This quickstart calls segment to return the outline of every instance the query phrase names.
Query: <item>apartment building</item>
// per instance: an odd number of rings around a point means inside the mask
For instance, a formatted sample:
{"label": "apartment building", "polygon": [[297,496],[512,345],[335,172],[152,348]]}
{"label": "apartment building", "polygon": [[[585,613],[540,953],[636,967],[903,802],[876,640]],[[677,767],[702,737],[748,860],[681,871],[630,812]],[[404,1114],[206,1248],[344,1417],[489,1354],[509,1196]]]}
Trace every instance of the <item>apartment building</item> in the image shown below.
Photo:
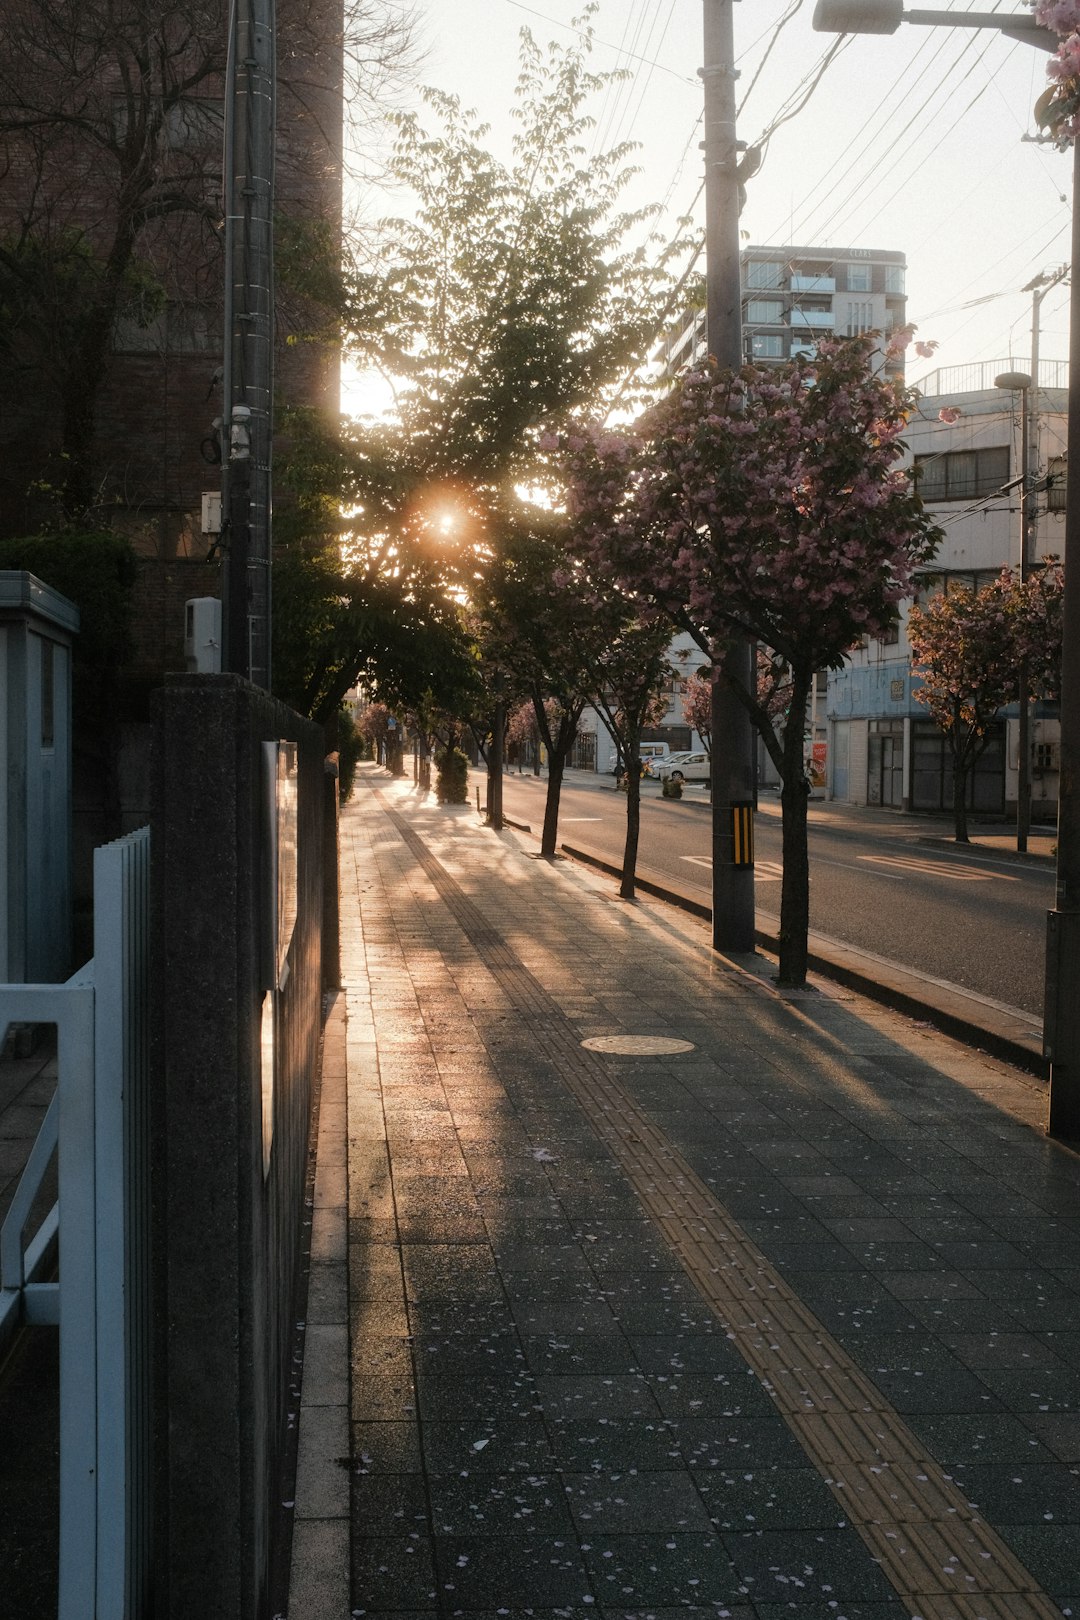
{"label": "apartment building", "polygon": [[[745,360],[763,364],[780,364],[797,355],[813,355],[818,341],[827,336],[852,336],[873,330],[884,338],[906,323],[905,258],[902,252],[867,248],[825,248],[793,245],[749,246],[741,253],[743,339]],[[665,369],[673,374],[703,358],[707,351],[704,310],[689,310],[665,337],[658,357]],[[902,370],[902,359],[887,362],[891,369]]]}
{"label": "apartment building", "polygon": [[[975,590],[995,579],[1004,565],[1020,566],[1021,396],[994,386],[998,374],[1029,371],[1028,361],[1010,359],[939,369],[918,385],[919,407],[906,432],[907,456],[928,507],[945,538],[922,583],[922,596],[961,585]],[[913,674],[905,630],[908,604],[904,604],[897,627],[883,639],[869,639],[849,656],[843,669],[829,674],[826,706],[828,794],[839,801],[915,810],[945,810],[952,807],[951,770],[946,740],[917,698],[918,677]],[[1041,363],[1034,424],[1037,472],[1034,560],[1063,553],[1068,368],[1061,362]],[[1018,773],[1018,718],[1014,707],[1000,715],[972,778],[970,809],[989,815],[1015,814]],[[1058,725],[1056,705],[1036,704],[1032,732],[1032,806],[1035,817],[1052,815],[1057,801]],[[943,407],[960,410],[956,422],[943,423],[938,416]]]}

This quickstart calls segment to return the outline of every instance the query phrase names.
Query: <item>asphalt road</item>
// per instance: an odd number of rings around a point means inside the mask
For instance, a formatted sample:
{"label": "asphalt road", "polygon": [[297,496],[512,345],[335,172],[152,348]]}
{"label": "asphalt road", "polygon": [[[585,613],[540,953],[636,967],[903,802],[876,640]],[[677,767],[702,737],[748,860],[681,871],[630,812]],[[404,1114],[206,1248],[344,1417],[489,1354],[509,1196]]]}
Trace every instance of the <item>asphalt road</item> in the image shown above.
{"label": "asphalt road", "polygon": [[[916,819],[844,812],[838,816],[810,807],[811,925],[816,932],[1039,1016],[1042,1012],[1045,917],[1053,902],[1053,871],[996,855],[960,851],[926,842],[927,823]],[[708,904],[710,884],[710,828],[705,789],[689,785],[681,802],[660,799],[658,785],[647,783],[643,792],[639,870]],[[617,863],[621,861],[626,804],[609,779],[573,773],[564,786],[559,839]],[[780,911],[781,833],[778,800],[766,798],[756,819],[756,897],[761,926],[769,927]],[[504,813],[540,833],[547,779],[507,776],[504,780]]]}

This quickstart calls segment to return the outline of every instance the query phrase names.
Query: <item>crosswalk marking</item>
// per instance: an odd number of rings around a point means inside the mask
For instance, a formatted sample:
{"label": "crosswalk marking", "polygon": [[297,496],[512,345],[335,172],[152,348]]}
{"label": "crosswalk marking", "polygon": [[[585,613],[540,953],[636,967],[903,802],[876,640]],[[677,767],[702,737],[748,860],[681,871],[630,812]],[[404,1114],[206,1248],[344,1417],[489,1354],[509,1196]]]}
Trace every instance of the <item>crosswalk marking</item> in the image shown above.
{"label": "crosswalk marking", "polygon": [[863,862],[899,868],[903,871],[909,871],[936,878],[943,878],[961,882],[976,882],[997,880],[1019,881],[1018,877],[997,870],[989,871],[964,865],[933,861],[912,856],[860,855],[856,858]]}
{"label": "crosswalk marking", "polygon": [[[760,881],[778,881],[782,879],[783,871],[781,863],[769,861],[757,861],[754,866],[755,878]],[[712,864],[711,857],[701,856],[683,856],[679,859],[695,864],[711,868]]]}

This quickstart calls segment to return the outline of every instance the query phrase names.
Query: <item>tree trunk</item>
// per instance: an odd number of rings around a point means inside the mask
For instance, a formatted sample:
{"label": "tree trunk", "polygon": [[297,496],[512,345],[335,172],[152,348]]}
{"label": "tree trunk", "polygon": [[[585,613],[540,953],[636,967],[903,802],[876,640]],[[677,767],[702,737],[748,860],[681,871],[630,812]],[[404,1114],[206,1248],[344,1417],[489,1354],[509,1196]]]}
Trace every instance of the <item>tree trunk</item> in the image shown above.
{"label": "tree trunk", "polygon": [[492,737],[487,759],[488,771],[488,785],[489,823],[493,830],[503,831],[503,767],[505,715],[504,706],[500,700],[495,706],[492,728]]}
{"label": "tree trunk", "polygon": [[967,818],[966,791],[969,772],[968,762],[958,754],[954,754],[953,761],[954,836],[957,843],[970,843]]}
{"label": "tree trunk", "polygon": [[549,772],[545,803],[544,819],[540,854],[542,859],[553,860],[556,853],[560,799],[564,773],[566,755],[564,751],[549,754]]}
{"label": "tree trunk", "polygon": [[809,693],[809,680],[793,673],[792,697],[783,734],[783,778],[781,790],[783,871],[781,898],[780,943],[778,983],[783,987],[798,988],[805,985],[807,969],[809,914],[809,868],[807,838],[807,815],[809,791],[804,762],[805,711]]}
{"label": "tree trunk", "polygon": [[640,825],[640,772],[638,761],[640,734],[640,730],[626,738],[626,834],[621,881],[619,892],[621,898],[634,900]]}

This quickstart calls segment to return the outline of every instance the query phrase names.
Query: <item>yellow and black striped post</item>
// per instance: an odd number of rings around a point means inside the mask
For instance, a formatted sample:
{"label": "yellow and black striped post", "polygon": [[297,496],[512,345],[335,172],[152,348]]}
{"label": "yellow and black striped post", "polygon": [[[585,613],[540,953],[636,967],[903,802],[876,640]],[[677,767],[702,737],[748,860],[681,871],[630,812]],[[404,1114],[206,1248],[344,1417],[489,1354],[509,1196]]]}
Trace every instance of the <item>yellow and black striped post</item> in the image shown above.
{"label": "yellow and black striped post", "polygon": [[732,864],[737,867],[754,867],[754,847],[753,804],[751,800],[731,803],[732,827]]}

